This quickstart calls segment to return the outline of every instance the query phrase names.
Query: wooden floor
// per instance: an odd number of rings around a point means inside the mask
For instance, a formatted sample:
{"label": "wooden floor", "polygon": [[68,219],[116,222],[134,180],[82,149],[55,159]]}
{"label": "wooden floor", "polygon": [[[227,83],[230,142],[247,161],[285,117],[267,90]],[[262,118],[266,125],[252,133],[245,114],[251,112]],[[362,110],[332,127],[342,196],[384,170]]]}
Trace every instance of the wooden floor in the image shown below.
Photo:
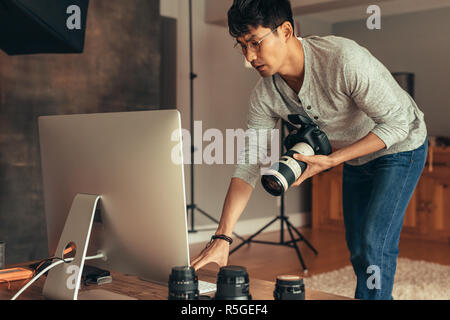
{"label": "wooden floor", "polygon": [[[301,241],[299,247],[308,270],[308,274],[304,274],[295,249],[283,246],[252,243],[242,247],[230,256],[229,265],[236,265],[245,266],[250,276],[259,279],[274,281],[279,274],[297,274],[305,277],[338,269],[350,265],[349,254],[345,241],[345,236],[343,232],[313,230],[309,228],[301,228],[300,231],[319,253],[316,255]],[[412,240],[402,238],[400,242],[400,256],[416,260],[424,260],[441,264],[450,265],[450,245],[445,243]],[[269,241],[280,242],[280,232],[262,233],[255,239]],[[206,243],[190,245],[191,258],[196,257],[204,247]],[[203,268],[210,270],[219,271],[218,265],[210,264]],[[239,244],[240,240],[236,239],[233,244],[232,248]],[[285,240],[289,240],[289,235],[285,232]]]}

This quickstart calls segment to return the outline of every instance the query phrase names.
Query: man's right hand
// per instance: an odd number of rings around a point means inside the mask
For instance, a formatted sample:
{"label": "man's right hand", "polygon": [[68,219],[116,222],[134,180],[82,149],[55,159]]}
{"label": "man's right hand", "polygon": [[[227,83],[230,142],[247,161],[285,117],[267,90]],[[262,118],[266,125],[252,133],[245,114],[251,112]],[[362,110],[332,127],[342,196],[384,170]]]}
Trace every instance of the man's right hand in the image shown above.
{"label": "man's right hand", "polygon": [[196,270],[197,270],[210,263],[215,263],[221,267],[226,266],[228,262],[229,250],[230,245],[227,241],[220,239],[215,239],[208,247],[204,248],[201,252],[196,258],[191,261],[191,266]]}
{"label": "man's right hand", "polygon": [[[219,225],[215,234],[224,234],[230,237],[235,224],[247,204],[253,190],[253,187],[242,179],[233,177],[231,180],[229,188],[225,200]],[[220,239],[215,239],[211,244],[204,249],[202,251],[196,258],[191,261],[191,265],[196,270],[197,270],[210,263],[215,263],[221,267],[226,266],[228,262],[229,250],[230,245],[226,240]]]}

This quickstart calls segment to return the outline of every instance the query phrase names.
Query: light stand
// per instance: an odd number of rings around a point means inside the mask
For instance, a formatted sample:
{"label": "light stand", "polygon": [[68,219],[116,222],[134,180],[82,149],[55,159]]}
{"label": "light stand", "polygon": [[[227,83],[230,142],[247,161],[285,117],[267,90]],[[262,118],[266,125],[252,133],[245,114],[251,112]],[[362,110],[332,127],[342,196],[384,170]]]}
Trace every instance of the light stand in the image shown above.
{"label": "light stand", "polygon": [[[219,224],[219,221],[200,208],[195,204],[194,191],[194,154],[195,150],[194,143],[194,101],[194,80],[198,77],[193,71],[193,41],[192,37],[193,33],[192,26],[192,0],[189,0],[189,24],[190,64],[190,121],[191,143],[191,147],[190,151],[191,155],[190,171],[191,175],[191,204],[187,205],[188,215],[190,210],[191,218],[191,229],[187,232],[192,233],[199,231],[205,231],[208,229],[196,230],[194,224],[194,214],[196,210],[217,224]],[[243,241],[245,239],[234,232],[232,234]]]}
{"label": "light stand", "polygon": [[[271,221],[255,233],[238,245],[237,247],[230,251],[230,255],[246,244],[249,244],[250,242],[264,244],[285,246],[290,247],[295,249],[305,274],[308,272],[307,268],[305,264],[299,248],[296,242],[303,241],[317,256],[318,252],[301,233],[293,226],[289,220],[289,218],[285,216],[284,199],[284,192],[281,196],[280,215],[276,217]],[[252,240],[257,236],[263,231],[278,220],[280,220],[280,241],[276,242]],[[285,139],[284,132],[285,128],[289,124],[282,120],[281,127],[281,145],[282,147]],[[285,241],[284,236],[284,224],[286,224],[287,229],[289,233],[291,240],[289,241]],[[299,238],[294,238],[294,232],[298,237]],[[282,148],[282,154],[283,152],[283,146]]]}

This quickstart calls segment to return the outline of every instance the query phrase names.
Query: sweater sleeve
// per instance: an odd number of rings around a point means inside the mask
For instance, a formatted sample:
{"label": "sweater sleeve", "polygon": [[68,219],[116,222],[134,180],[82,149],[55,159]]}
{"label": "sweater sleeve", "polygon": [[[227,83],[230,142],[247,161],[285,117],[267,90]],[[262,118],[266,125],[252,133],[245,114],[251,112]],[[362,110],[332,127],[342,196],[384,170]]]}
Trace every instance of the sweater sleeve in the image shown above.
{"label": "sweater sleeve", "polygon": [[250,100],[247,121],[247,130],[244,135],[245,142],[240,149],[238,143],[238,162],[235,167],[232,177],[240,178],[255,188],[260,173],[260,169],[262,162],[266,162],[269,151],[279,154],[278,150],[272,150],[271,137],[272,137],[271,130],[275,128],[279,119],[272,114],[267,104],[263,102],[256,88],[252,93]]}
{"label": "sweater sleeve", "polygon": [[364,112],[375,122],[375,127],[370,131],[381,139],[385,144],[387,149],[393,145],[406,139],[409,133],[409,121],[408,123],[405,101],[410,101],[405,99],[405,93],[398,84],[386,67],[379,61],[366,49],[354,43],[354,45],[348,47],[343,51],[342,55],[344,75],[347,93],[354,101],[358,107]]}

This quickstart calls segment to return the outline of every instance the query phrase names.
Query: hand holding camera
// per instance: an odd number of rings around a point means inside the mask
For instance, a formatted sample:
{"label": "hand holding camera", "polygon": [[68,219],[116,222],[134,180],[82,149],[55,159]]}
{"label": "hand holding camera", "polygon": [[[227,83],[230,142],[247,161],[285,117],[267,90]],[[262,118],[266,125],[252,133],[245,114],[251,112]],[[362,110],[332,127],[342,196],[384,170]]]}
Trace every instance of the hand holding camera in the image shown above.
{"label": "hand holding camera", "polygon": [[280,158],[280,161],[271,166],[261,178],[261,182],[266,191],[274,196],[279,196],[288,190],[289,187],[300,185],[303,181],[312,176],[333,166],[333,160],[327,156],[332,152],[331,145],[326,135],[318,126],[309,124],[302,124],[301,128],[294,131],[286,137],[284,142],[285,146],[288,151]]}
{"label": "hand holding camera", "polygon": [[306,156],[299,153],[294,155],[294,159],[306,163],[306,169],[301,175],[291,186],[292,187],[298,186],[306,180],[311,177],[323,171],[325,171],[333,167],[334,163],[333,159],[328,156],[322,155]]}

